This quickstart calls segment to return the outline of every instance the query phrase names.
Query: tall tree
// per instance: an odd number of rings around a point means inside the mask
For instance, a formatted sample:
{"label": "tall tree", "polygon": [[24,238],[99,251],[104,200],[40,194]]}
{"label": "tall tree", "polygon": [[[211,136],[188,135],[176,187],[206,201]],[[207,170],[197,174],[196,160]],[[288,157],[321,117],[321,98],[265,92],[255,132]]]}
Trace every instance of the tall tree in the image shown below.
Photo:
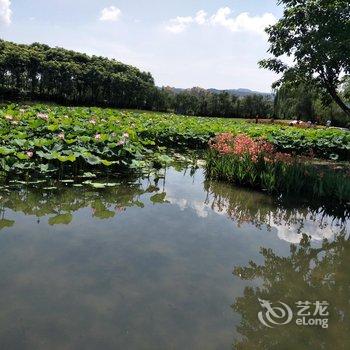
{"label": "tall tree", "polygon": [[[318,86],[328,93],[344,112],[350,117],[350,109],[338,92],[338,88],[343,74],[350,74],[350,0],[278,0],[278,4],[282,4],[284,8],[283,17],[274,25],[268,27],[266,31],[269,36],[270,47],[269,51],[274,57],[260,62],[260,66],[274,71],[278,73],[283,73],[283,77],[274,85],[277,86],[281,83],[287,81],[297,83],[312,83]],[[283,63],[280,57],[286,55],[294,59],[294,66],[290,67]]]}

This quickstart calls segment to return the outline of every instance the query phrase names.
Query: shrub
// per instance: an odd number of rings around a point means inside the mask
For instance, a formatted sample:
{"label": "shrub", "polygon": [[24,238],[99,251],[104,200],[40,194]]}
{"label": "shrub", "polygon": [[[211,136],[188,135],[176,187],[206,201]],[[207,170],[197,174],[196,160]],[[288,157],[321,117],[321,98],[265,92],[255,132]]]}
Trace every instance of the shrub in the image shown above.
{"label": "shrub", "polygon": [[350,172],[328,167],[322,169],[314,164],[312,156],[306,157],[295,156],[285,153],[277,152],[272,144],[262,139],[254,139],[242,134],[236,136],[226,133],[217,136],[209,142],[210,148],[207,153],[206,172],[208,177],[217,179],[226,180],[241,185],[265,190],[270,193],[307,196],[315,198],[327,198],[346,203],[350,200]]}

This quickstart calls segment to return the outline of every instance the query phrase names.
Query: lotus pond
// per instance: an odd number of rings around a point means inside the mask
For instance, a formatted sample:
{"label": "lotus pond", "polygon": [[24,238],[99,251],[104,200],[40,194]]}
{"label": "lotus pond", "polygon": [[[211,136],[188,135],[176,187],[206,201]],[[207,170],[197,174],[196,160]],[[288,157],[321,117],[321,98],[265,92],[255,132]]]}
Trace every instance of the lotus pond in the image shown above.
{"label": "lotus pond", "polygon": [[[10,104],[0,107],[0,307],[0,349],[138,349],[260,349],[348,349],[350,328],[349,213],[347,204],[339,207],[307,202],[300,198],[284,198],[241,188],[206,178],[201,156],[210,139],[218,133],[245,134],[253,138],[262,138],[272,143],[276,150],[301,155],[311,152],[319,158],[338,160],[349,160],[350,136],[348,132],[332,128],[297,129],[286,126],[248,123],[241,120],[199,118],[147,112],[94,108]],[[294,322],[270,328],[262,324],[257,316],[262,309],[259,299],[285,303],[292,306],[300,300],[329,302],[329,328],[299,326]]]}
{"label": "lotus pond", "polygon": [[177,147],[204,148],[215,134],[228,131],[233,134],[245,133],[253,137],[262,137],[273,143],[279,150],[301,154],[312,151],[316,156],[328,159],[350,160],[350,132],[331,128],[299,129],[278,125],[254,124],[232,119],[186,117],[169,114],[96,108],[64,107],[52,105],[23,105],[11,104],[0,107],[0,170],[5,177],[12,173],[23,177],[35,173],[41,175],[63,174],[74,175],[78,174],[83,170],[101,170],[112,173],[123,168],[141,168],[166,165],[169,161],[168,152],[164,151],[166,146]]}
{"label": "lotus pond", "polygon": [[[99,180],[100,185],[91,186],[97,179],[79,178],[73,181],[12,181],[1,188],[0,253],[0,349],[7,349],[201,349],[318,349],[348,349],[350,345],[350,276],[349,213],[303,203],[286,202],[260,193],[237,188],[218,182],[205,180],[204,170],[177,166],[154,174]],[[257,316],[261,309],[258,299],[283,302],[293,307],[298,300],[325,301],[329,303],[329,324],[327,329],[317,326],[298,326],[294,323],[268,328],[260,323]]]}

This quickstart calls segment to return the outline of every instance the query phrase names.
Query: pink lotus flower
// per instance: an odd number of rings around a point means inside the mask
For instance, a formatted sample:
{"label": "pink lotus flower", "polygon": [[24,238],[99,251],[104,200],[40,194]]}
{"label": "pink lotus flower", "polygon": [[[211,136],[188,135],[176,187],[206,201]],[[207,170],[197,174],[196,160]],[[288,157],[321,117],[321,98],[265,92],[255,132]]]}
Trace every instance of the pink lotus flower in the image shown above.
{"label": "pink lotus flower", "polygon": [[101,139],[101,135],[100,134],[96,134],[95,137],[96,140],[100,140]]}
{"label": "pink lotus flower", "polygon": [[34,154],[33,151],[27,151],[26,153],[29,158],[32,158]]}
{"label": "pink lotus flower", "polygon": [[91,124],[95,125],[96,123],[96,119],[92,119],[88,122]]}
{"label": "pink lotus flower", "polygon": [[124,140],[120,140],[117,144],[117,146],[121,146],[125,144],[125,141]]}
{"label": "pink lotus flower", "polygon": [[62,131],[59,135],[58,133],[58,138],[62,140],[66,139],[65,138],[65,135]]}
{"label": "pink lotus flower", "polygon": [[13,117],[9,115],[6,115],[5,118],[8,122],[9,121],[13,120]]}
{"label": "pink lotus flower", "polygon": [[129,139],[129,134],[128,133],[124,133],[123,136],[123,137],[127,139],[128,137]]}
{"label": "pink lotus flower", "polygon": [[43,120],[48,121],[49,118],[47,114],[43,113],[39,113],[38,112],[37,117]]}

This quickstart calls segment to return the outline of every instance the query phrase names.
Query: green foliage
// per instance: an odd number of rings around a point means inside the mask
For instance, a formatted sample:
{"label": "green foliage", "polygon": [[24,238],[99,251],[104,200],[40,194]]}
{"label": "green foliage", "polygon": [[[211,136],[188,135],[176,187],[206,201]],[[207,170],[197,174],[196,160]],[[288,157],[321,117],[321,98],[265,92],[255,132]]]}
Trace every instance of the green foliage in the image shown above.
{"label": "green foliage", "polygon": [[166,194],[164,191],[163,193],[159,193],[155,194],[154,195],[150,197],[150,201],[154,204],[165,203],[170,203],[164,198],[166,198]]}
{"label": "green foliage", "polygon": [[[272,247],[261,247],[260,251],[261,257],[256,261],[251,261],[245,266],[235,266],[233,273],[235,277],[244,280],[247,285],[239,297],[235,298],[232,309],[241,315],[241,320],[236,329],[240,334],[231,349],[237,350],[281,350],[337,349],[344,350],[350,347],[348,314],[349,310],[350,274],[348,273],[350,248],[350,241],[345,228],[340,226],[332,239],[325,239],[317,245],[312,241],[312,237],[306,234],[307,228],[303,226],[303,221],[298,218],[292,223],[300,222],[300,242],[290,245],[289,253],[278,254]],[[258,299],[268,300],[274,303],[280,301],[292,306],[298,301],[309,301],[324,300],[330,302],[327,311],[329,315],[329,329],[318,327],[300,327],[294,321],[282,327],[264,327],[256,316],[261,309]],[[317,212],[313,217],[322,217],[319,226],[323,228],[323,216]],[[271,220],[271,212],[269,212],[269,220]]]}
{"label": "green foliage", "polygon": [[57,215],[54,217],[49,218],[48,222],[50,226],[51,225],[62,225],[60,224],[68,225],[70,224],[73,218],[72,214],[70,213],[64,213],[66,214],[61,214]]}
{"label": "green foliage", "polygon": [[167,112],[171,111],[179,114],[215,117],[232,118],[254,118],[258,116],[261,118],[269,118],[273,113],[273,103],[271,97],[257,94],[250,95],[243,97],[239,97],[226,91],[217,92],[196,87],[197,88],[188,89],[180,91],[170,88],[163,88],[157,92],[153,105],[153,109]]}
{"label": "green foliage", "polygon": [[221,155],[216,151],[211,149],[207,152],[206,163],[206,173],[209,178],[229,181],[244,186],[265,190],[270,193],[280,194],[282,193],[295,196],[310,197],[316,199],[325,198],[329,200],[332,199],[339,202],[346,203],[350,201],[350,175],[344,171],[336,170],[329,167],[322,167],[296,159],[292,162],[276,161],[267,161],[262,157],[253,162],[250,156],[241,157],[231,154]]}
{"label": "green foliage", "polygon": [[153,78],[150,73],[142,72],[136,68],[107,58],[92,56],[56,47],[52,48],[46,45],[35,43],[31,45],[22,45],[0,40],[0,93],[10,97],[21,97],[59,102],[101,105],[106,105],[135,108],[147,108],[156,89]]}
{"label": "green foliage", "polygon": [[8,228],[13,226],[15,222],[14,220],[2,219],[0,219],[0,230],[5,229],[3,228]]}
{"label": "green foliage", "polygon": [[[318,87],[337,103],[342,110],[350,117],[350,109],[338,92],[342,76],[350,73],[350,46],[349,42],[350,24],[350,2],[346,0],[335,0],[331,1],[319,0],[279,0],[278,3],[284,6],[283,17],[274,25],[267,28],[270,46],[269,51],[274,57],[260,62],[260,66],[284,74],[277,85],[284,81],[297,85],[304,83],[312,84]],[[288,67],[279,58],[284,55],[294,58],[294,66]]]}
{"label": "green foliage", "polygon": [[[319,90],[312,85],[308,84],[302,84],[296,85],[284,83],[276,92],[274,104],[274,110],[275,116],[279,119],[298,119],[304,121],[310,121],[325,125],[328,120],[330,120],[332,125],[344,127],[350,127],[350,119],[336,103],[330,99],[325,100]],[[345,83],[340,95],[344,98],[345,101],[350,101],[349,97],[347,97],[347,87]]]}
{"label": "green foliage", "polygon": [[302,84],[296,87],[285,84],[281,86],[281,88],[277,90],[275,98],[275,113],[278,118],[285,119],[295,119],[307,121],[311,121],[315,122],[315,113],[314,102],[316,99],[316,92],[312,87]]}
{"label": "green foliage", "polygon": [[[178,93],[168,88],[159,89],[155,86],[153,78],[150,73],[142,72],[136,68],[107,58],[92,56],[60,48],[52,48],[46,45],[35,43],[31,45],[22,45],[0,40],[0,96],[11,100],[21,98],[71,104],[80,104],[164,111],[171,111],[181,114],[220,117],[268,117],[272,112],[272,102],[270,98],[259,95],[249,96],[240,99],[234,95],[224,92],[219,93],[197,88],[182,91]],[[39,126],[43,121],[33,121],[32,127]],[[53,124],[51,132],[56,128]]]}
{"label": "green foliage", "polygon": [[169,164],[172,159],[166,155],[167,150],[162,146],[169,146],[177,148],[206,148],[209,140],[218,133],[229,132],[236,135],[244,132],[252,137],[262,137],[268,139],[280,150],[302,154],[312,150],[318,155],[325,158],[334,157],[349,159],[350,145],[350,133],[335,129],[297,129],[286,126],[266,124],[255,124],[232,119],[188,117],[162,113],[128,111],[96,108],[73,108],[43,105],[24,106],[11,104],[0,108],[0,169],[4,172],[24,173],[35,171],[49,176],[62,173],[79,174],[85,171],[87,178],[92,176],[97,170],[115,172],[115,169],[142,168],[152,165],[159,167]]}
{"label": "green foliage", "polygon": [[[10,181],[8,186],[0,188],[0,196],[2,199],[2,219],[0,219],[0,230],[11,227],[15,224],[14,220],[5,219],[6,212],[21,212],[26,215],[35,216],[39,219],[47,220],[49,225],[67,225],[71,223],[75,214],[83,208],[91,210],[93,217],[101,220],[113,218],[123,212],[128,207],[142,207],[147,203],[159,204],[166,203],[166,194],[159,189],[156,185],[158,181],[155,176],[129,174],[125,177],[118,176],[120,182],[116,183],[111,182],[112,178],[100,178],[100,182],[89,180],[84,181],[86,177],[94,178],[93,174],[87,173],[76,179],[77,183],[70,180],[63,180],[59,181],[48,179],[45,181]],[[144,186],[143,178],[149,186]]]}

